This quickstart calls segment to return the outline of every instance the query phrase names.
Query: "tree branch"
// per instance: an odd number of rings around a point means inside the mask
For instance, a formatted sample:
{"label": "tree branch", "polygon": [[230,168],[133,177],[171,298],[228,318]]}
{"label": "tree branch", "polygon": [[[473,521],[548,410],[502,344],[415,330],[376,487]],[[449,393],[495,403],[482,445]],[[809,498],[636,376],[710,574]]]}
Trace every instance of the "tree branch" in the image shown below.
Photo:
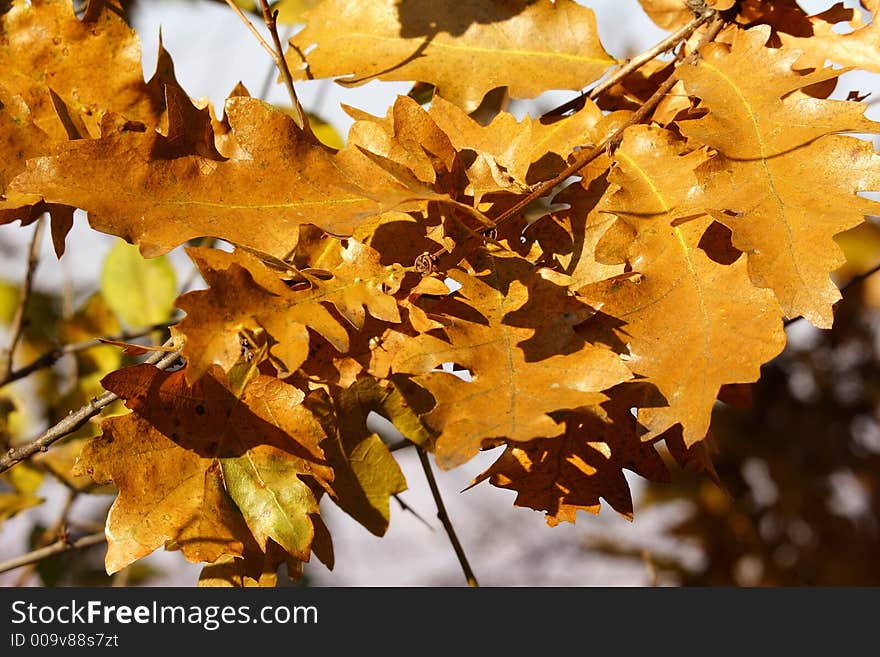
{"label": "tree branch", "polygon": [[[35,440],[20,446],[9,449],[0,459],[0,473],[4,472],[22,461],[31,457],[36,453],[48,451],[49,446],[78,429],[108,405],[118,399],[117,395],[109,391],[94,399],[76,411],[72,411],[62,420],[51,427]],[[180,356],[180,350],[170,353],[159,352],[150,356],[145,362],[154,365],[159,369],[166,369],[176,362]]]}
{"label": "tree branch", "polygon": [[448,515],[433,473],[427,453],[419,447],[417,453],[438,510],[437,517],[442,523],[457,556],[468,585],[472,587],[479,587],[478,582],[469,564],[465,553]]}
{"label": "tree branch", "polygon": [[285,83],[294,111],[294,120],[301,129],[311,134],[311,129],[305,112],[298,99],[289,67],[285,58],[283,48],[277,28],[277,18],[278,12],[270,9],[268,0],[260,0],[263,18],[273,40],[275,56],[273,57]]}
{"label": "tree branch", "polygon": [[0,371],[5,379],[12,372],[15,350],[22,336],[25,322],[25,315],[31,292],[34,275],[39,262],[39,254],[42,237],[45,214],[36,223],[33,236],[29,248],[26,274],[20,292],[20,300],[12,321],[10,342],[8,346],[3,352],[0,361]]}
{"label": "tree branch", "polygon": [[[573,162],[555,177],[539,184],[528,194],[494,220],[495,227],[522,211],[534,201],[548,194],[560,183],[577,172],[619,141],[627,128],[642,122],[656,107],[677,81],[676,75],[671,74],[658,88],[654,93],[622,126],[591,149],[575,154]],[[700,48],[716,37],[725,22],[717,17],[693,52],[683,60],[681,64],[690,64],[698,61]]]}
{"label": "tree branch", "polygon": [[88,548],[106,542],[104,531],[82,537],[72,542],[60,540],[48,546],[36,550],[16,558],[0,563],[0,573],[2,573],[42,561],[53,556],[67,552]]}
{"label": "tree branch", "polygon": [[60,346],[44,353],[27,365],[12,371],[0,381],[0,388],[12,382],[25,378],[36,371],[52,366],[65,355],[76,353],[101,345],[103,340],[116,341],[126,341],[148,335],[154,331],[168,328],[178,321],[174,320],[155,324],[145,328],[133,331],[124,331],[113,336],[106,336]]}
{"label": "tree branch", "polygon": [[[598,84],[586,94],[586,98],[594,100],[603,92],[663,53],[675,47],[679,42],[688,38],[697,29],[711,18],[715,14],[707,12],[696,16],[691,21],[671,35],[659,42],[655,46],[632,58],[603,81]],[[544,113],[542,117],[561,115],[571,110],[580,109],[579,105],[583,104],[584,95],[582,94]]]}

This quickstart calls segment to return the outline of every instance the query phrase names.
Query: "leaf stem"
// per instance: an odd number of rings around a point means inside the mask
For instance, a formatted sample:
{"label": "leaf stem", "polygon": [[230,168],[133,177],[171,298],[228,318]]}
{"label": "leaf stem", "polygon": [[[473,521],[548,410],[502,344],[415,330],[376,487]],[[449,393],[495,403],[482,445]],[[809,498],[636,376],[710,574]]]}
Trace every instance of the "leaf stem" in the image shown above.
{"label": "leaf stem", "polygon": [[[675,47],[679,42],[688,38],[697,29],[711,18],[715,13],[707,12],[696,16],[688,23],[672,34],[645,51],[633,57],[603,81],[590,90],[586,97],[591,100],[595,100],[600,94],[663,53]],[[544,113],[542,117],[561,115],[571,110],[579,109],[579,105],[583,102],[584,95],[582,94]]]}
{"label": "leaf stem", "polygon": [[[87,421],[96,415],[105,407],[118,399],[117,395],[109,391],[95,398],[76,411],[71,411],[65,418],[48,429],[37,438],[30,442],[10,449],[0,457],[0,473],[4,472],[22,461],[32,457],[35,453],[48,451],[49,446],[83,426]],[[180,350],[170,353],[158,352],[150,356],[145,362],[154,365],[161,370],[166,369],[175,363],[180,357]],[[173,341],[169,340],[165,345],[169,347]]]}
{"label": "leaf stem", "polygon": [[106,542],[104,531],[84,536],[74,541],[59,540],[48,546],[40,548],[19,557],[0,563],[0,573],[2,573],[42,561],[53,556],[66,552],[88,548]]}
{"label": "leaf stem", "polygon": [[36,223],[28,252],[27,268],[20,292],[20,299],[11,324],[11,335],[8,347],[4,350],[0,359],[0,371],[5,379],[12,371],[15,351],[23,333],[25,322],[25,316],[32,289],[33,280],[39,261],[39,255],[45,219],[44,214]]}
{"label": "leaf stem", "polygon": [[455,552],[469,587],[479,587],[478,582],[470,566],[462,546],[456,534],[443,502],[427,453],[419,447],[417,453],[438,510],[437,516],[443,525]]}

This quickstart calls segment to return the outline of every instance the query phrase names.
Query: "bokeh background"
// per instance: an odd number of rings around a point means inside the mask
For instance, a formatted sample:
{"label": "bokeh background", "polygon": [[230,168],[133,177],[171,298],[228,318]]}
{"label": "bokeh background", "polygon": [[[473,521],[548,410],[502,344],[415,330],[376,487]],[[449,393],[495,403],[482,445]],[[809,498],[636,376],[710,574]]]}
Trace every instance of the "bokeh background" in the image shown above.
{"label": "bokeh background", "polygon": [[[512,507],[513,493],[483,485],[461,492],[497,455],[483,453],[462,468],[437,474],[449,511],[481,585],[501,586],[790,585],[880,585],[880,279],[879,275],[849,286],[831,331],[819,331],[801,320],[788,326],[789,348],[764,368],[761,381],[737,405],[717,404],[710,440],[720,486],[705,476],[674,469],[673,483],[655,486],[627,472],[634,493],[635,521],[631,523],[605,507],[599,516],[579,515],[577,524],[548,528],[539,512]],[[374,537],[330,503],[321,507],[334,540],[337,564],[332,572],[313,559],[300,584],[319,586],[448,586],[464,584],[462,574],[440,523],[415,453],[396,452],[410,487],[402,496],[411,511],[392,500],[391,526],[385,538]],[[237,82],[281,107],[289,103],[282,87],[275,85],[272,62],[225,3],[205,0],[143,0],[129,3],[130,20],[142,39],[145,76],[153,74],[159,37],[174,58],[178,79],[193,98],[208,98],[217,108]],[[187,563],[179,553],[159,551],[110,579],[102,572],[103,547],[50,559],[39,566],[0,574],[0,585],[195,585],[201,566]],[[35,280],[36,300],[51,317],[70,313],[98,289],[105,258],[118,240],[89,230],[85,216],[78,216],[63,258],[57,261],[46,238]],[[298,84],[302,104],[344,136],[353,120],[340,109],[340,102],[380,115],[410,84],[374,82],[349,90],[324,80]],[[581,2],[595,10],[605,49],[620,58],[638,53],[667,35],[650,21],[635,0],[598,0]],[[4,520],[0,512],[0,562],[24,553],[43,541],[69,499],[68,489],[47,477],[34,493],[46,502]],[[56,411],[71,364],[62,359],[51,378],[22,380],[7,389],[21,409],[5,429],[25,439],[48,424],[47,387],[56,386]],[[21,281],[32,228],[0,226],[0,320],[7,320]],[[851,261],[834,276],[841,285],[880,262],[880,233],[873,222],[839,238]],[[113,498],[105,494],[77,494],[68,513],[73,530],[94,531]],[[880,121],[880,76],[854,71],[843,75],[833,97],[845,98],[852,89],[868,94],[869,116]],[[574,95],[557,91],[528,102],[512,101],[507,111],[535,116]],[[180,250],[168,255],[179,286],[191,289],[203,286]],[[818,0],[798,3],[811,14],[826,9],[834,3]],[[54,339],[48,334],[34,341],[34,353]],[[858,9],[857,0],[842,3]]]}

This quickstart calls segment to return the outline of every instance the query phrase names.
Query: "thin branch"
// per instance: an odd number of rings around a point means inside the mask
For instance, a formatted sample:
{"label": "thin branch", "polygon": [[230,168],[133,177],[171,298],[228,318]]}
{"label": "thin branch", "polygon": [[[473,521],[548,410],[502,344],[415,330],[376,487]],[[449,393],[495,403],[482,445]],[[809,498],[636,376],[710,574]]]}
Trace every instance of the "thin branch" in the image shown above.
{"label": "thin branch", "polygon": [[48,546],[36,550],[16,558],[0,563],[0,573],[2,573],[42,561],[53,556],[67,552],[88,548],[106,542],[104,531],[82,537],[72,542],[60,540]]}
{"label": "thin branch", "polygon": [[232,0],[225,0],[227,5],[233,10],[256,38],[260,44],[272,58],[276,62],[276,66],[280,66],[277,60],[277,55],[272,47],[263,37],[247,17],[239,6]]}
{"label": "thin branch", "polygon": [[[672,73],[658,88],[655,92],[622,126],[591,149],[576,154],[572,163],[552,179],[542,182],[518,202],[494,220],[495,227],[522,211],[534,201],[548,194],[557,185],[597,158],[609,148],[618,143],[627,128],[642,122],[656,107],[677,81],[677,77]],[[724,20],[716,19],[695,49],[682,63],[689,64],[696,62],[699,58],[699,50],[705,44],[714,39],[724,24]]]}
{"label": "thin branch", "polygon": [[[9,449],[0,459],[0,473],[4,472],[22,461],[31,457],[36,453],[48,451],[49,446],[78,429],[105,407],[118,399],[117,395],[108,391],[88,403],[76,411],[72,411],[62,420],[51,427],[35,440],[20,446]],[[166,369],[175,363],[179,358],[180,354],[179,350],[171,353],[158,352],[150,356],[145,362],[154,365],[159,369]],[[165,344],[171,344],[170,340]]]}
{"label": "thin branch", "polygon": [[34,275],[39,262],[39,254],[45,220],[44,214],[36,223],[28,254],[27,269],[21,289],[19,303],[12,321],[10,342],[7,348],[2,354],[0,361],[0,371],[4,377],[8,376],[13,369],[14,353],[23,333],[25,321],[25,315],[31,293]]}
{"label": "thin branch", "polygon": [[285,58],[282,44],[278,33],[277,20],[278,11],[270,9],[268,0],[260,0],[263,18],[273,40],[275,54],[274,59],[280,71],[294,109],[294,120],[299,128],[307,132],[311,132],[308,120],[305,112],[297,97],[290,69]]}
{"label": "thin branch", "polygon": [[[54,525],[46,529],[42,534],[36,547],[41,548],[47,546],[54,540],[68,542],[68,515],[78,495],[78,491],[72,489],[68,489],[66,498],[59,515]],[[15,587],[24,586],[35,568],[35,564],[31,564],[20,573],[14,585]]]}
{"label": "thin branch", "polygon": [[[634,57],[604,80],[594,87],[586,96],[591,100],[595,100],[600,94],[663,53],[673,48],[680,42],[690,37],[692,33],[711,18],[714,14],[707,12],[698,15],[684,26],[649,49]],[[577,108],[583,102],[584,94],[570,100],[563,104],[544,113],[543,117],[560,115]]]}
{"label": "thin branch", "polygon": [[103,340],[122,342],[146,336],[157,330],[166,329],[175,324],[178,320],[171,320],[133,331],[124,331],[116,335],[92,339],[60,346],[44,353],[30,363],[11,372],[0,381],[0,388],[12,382],[22,379],[39,370],[50,367],[66,355],[80,352],[101,345]]}
{"label": "thin branch", "polygon": [[448,515],[433,473],[427,453],[419,447],[417,453],[438,510],[437,516],[443,525],[457,556],[468,585],[472,587],[479,587],[478,582],[468,562],[467,558]]}
{"label": "thin branch", "polygon": [[[853,277],[844,285],[840,289],[841,295],[842,295],[851,288],[856,287],[867,279],[880,271],[880,262],[877,265],[866,271]],[[803,319],[803,316],[799,316],[784,320],[783,326],[786,327]]]}
{"label": "thin branch", "polygon": [[402,498],[399,494],[395,494],[394,497],[403,511],[411,513],[414,516],[426,526],[433,531],[434,527],[426,520]]}

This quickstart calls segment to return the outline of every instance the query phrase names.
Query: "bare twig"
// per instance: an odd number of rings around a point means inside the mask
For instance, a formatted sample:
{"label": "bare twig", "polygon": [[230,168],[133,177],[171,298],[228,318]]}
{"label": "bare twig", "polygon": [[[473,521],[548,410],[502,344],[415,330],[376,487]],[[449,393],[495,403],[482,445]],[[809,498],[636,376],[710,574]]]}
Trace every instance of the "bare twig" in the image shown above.
{"label": "bare twig", "polygon": [[[880,262],[877,265],[866,271],[853,277],[844,285],[840,289],[841,294],[843,294],[848,290],[859,285],[867,279],[880,271]],[[788,319],[786,319],[783,324],[786,327],[803,319],[803,315]]]}
{"label": "bare twig", "polygon": [[[618,143],[626,129],[643,121],[656,107],[678,80],[673,73],[663,82],[649,99],[622,125],[614,132],[591,149],[577,153],[570,165],[552,179],[540,183],[528,194],[494,220],[495,227],[522,211],[535,200],[548,194],[559,184],[598,157],[608,149]],[[725,22],[717,18],[707,31],[696,48],[682,63],[689,64],[698,61],[700,47],[715,38]]]}
{"label": "bare twig", "polygon": [[25,566],[36,563],[62,553],[88,548],[106,542],[105,534],[101,532],[84,536],[72,542],[60,540],[48,546],[36,550],[16,558],[0,563],[0,573],[7,572]]}
{"label": "bare twig", "polygon": [[254,26],[238,5],[232,0],[225,0],[227,5],[233,10],[256,38],[260,44],[272,59],[276,61],[276,65],[278,65],[277,58],[276,60],[277,55],[271,45],[268,43]]}
{"label": "bare twig", "polygon": [[10,383],[28,376],[36,371],[52,366],[65,355],[76,353],[101,345],[103,340],[116,341],[114,342],[126,341],[146,336],[157,330],[165,329],[175,324],[178,320],[171,320],[133,331],[124,331],[116,335],[96,338],[61,346],[46,352],[30,363],[11,372],[0,381],[0,388]]}
{"label": "bare twig", "polygon": [[427,453],[419,447],[417,453],[438,510],[437,516],[444,528],[455,551],[468,585],[472,587],[479,587],[478,582],[469,564],[465,553],[448,515],[433,473]]}
{"label": "bare twig", "polygon": [[310,132],[310,126],[305,112],[299,101],[295,90],[291,73],[285,57],[277,26],[277,20],[278,10],[272,11],[267,0],[260,0],[263,18],[273,40],[275,55],[274,59],[282,76],[294,109],[294,120],[300,129]]}
{"label": "bare twig", "polygon": [[[87,421],[96,415],[105,407],[116,400],[118,396],[111,392],[106,392],[75,411],[71,411],[68,416],[45,431],[42,435],[30,442],[10,449],[0,458],[0,473],[4,472],[23,460],[27,459],[39,452],[48,451],[49,446],[83,426]],[[159,369],[166,369],[175,363],[179,358],[180,354],[179,350],[171,353],[158,352],[150,356],[145,362],[153,364]],[[168,341],[167,345],[172,343]]]}
{"label": "bare twig", "polygon": [[283,47],[277,30],[277,11],[272,11],[267,0],[260,0],[263,19],[270,33],[274,46],[267,42],[239,7],[231,0],[226,0],[226,4],[230,6],[258,40],[260,44],[272,58],[281,75],[284,82],[293,107],[293,119],[299,128],[309,133],[311,132],[305,113],[299,101],[295,90],[291,73],[284,56]]}
{"label": "bare twig", "polygon": [[45,214],[36,223],[28,254],[27,268],[20,292],[20,299],[11,324],[10,342],[6,350],[4,350],[0,359],[0,371],[5,378],[13,370],[14,353],[23,333],[25,322],[25,316],[32,288],[34,275],[39,262],[39,254],[45,220]]}
{"label": "bare twig", "polygon": [[[695,31],[712,17],[713,13],[706,12],[698,15],[684,26],[649,49],[635,56],[588,92],[586,97],[594,101],[600,94],[663,53],[673,48],[680,42],[688,38]],[[582,94],[544,113],[543,116],[556,116],[578,108],[583,101],[585,95]]]}
{"label": "bare twig", "polygon": [[411,513],[414,516],[426,526],[433,531],[434,527],[426,520],[405,501],[399,494],[395,494],[394,497],[403,511]]}
{"label": "bare twig", "polygon": [[[54,524],[43,532],[36,546],[38,549],[47,546],[54,540],[64,542],[68,542],[68,515],[78,495],[77,491],[73,489],[68,489],[66,498],[58,518]],[[20,573],[14,585],[15,587],[24,586],[35,568],[35,564],[31,564]]]}

